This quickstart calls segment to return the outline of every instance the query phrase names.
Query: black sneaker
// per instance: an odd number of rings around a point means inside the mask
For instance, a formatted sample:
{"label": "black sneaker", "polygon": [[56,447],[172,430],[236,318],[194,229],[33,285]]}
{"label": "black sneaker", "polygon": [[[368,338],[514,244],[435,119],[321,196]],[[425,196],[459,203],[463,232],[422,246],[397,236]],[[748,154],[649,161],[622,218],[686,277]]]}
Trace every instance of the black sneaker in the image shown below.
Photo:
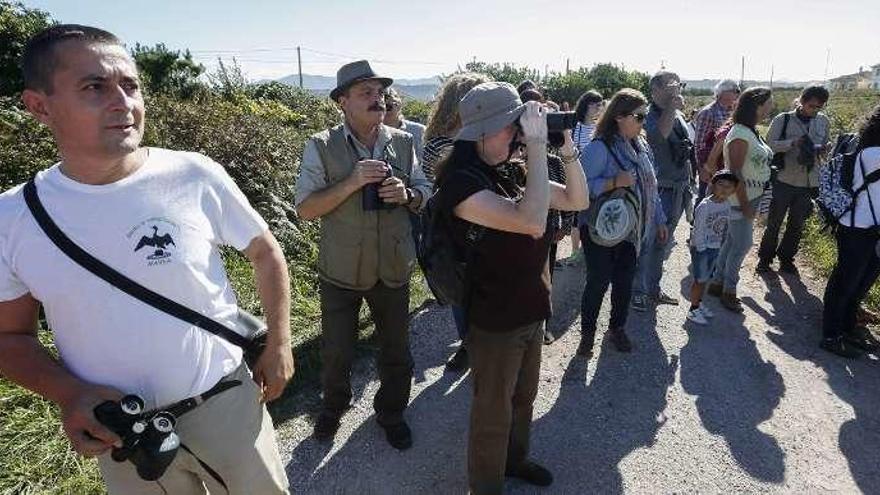
{"label": "black sneaker", "polygon": [[545,330],[543,336],[543,343],[544,345],[548,345],[552,344],[555,340],[554,336],[549,330]]}
{"label": "black sneaker", "polygon": [[632,345],[628,337],[625,332],[625,331],[622,327],[615,329],[609,330],[611,342],[619,352],[626,353],[631,352],[632,348]]}
{"label": "black sneaker", "polygon": [[454,372],[461,372],[466,371],[469,367],[469,359],[466,347],[460,346],[458,350],[449,359],[446,364],[446,370]]}
{"label": "black sneaker", "polygon": [[793,275],[800,275],[797,266],[791,261],[780,261],[780,266],[779,271],[785,273]]}
{"label": "black sneaker", "polygon": [[856,349],[852,344],[848,342],[842,337],[836,338],[825,338],[821,341],[820,346],[823,349],[829,352],[848,359],[854,359],[861,356],[862,352]]}
{"label": "black sneaker", "polygon": [[394,448],[398,450],[405,450],[411,448],[413,443],[411,431],[406,422],[402,422],[391,425],[381,425],[385,431],[387,442]]}
{"label": "black sneaker", "polygon": [[508,466],[505,471],[505,476],[518,479],[535,486],[545,487],[551,485],[553,481],[553,476],[547,469],[532,461],[526,460],[515,466]]}
{"label": "black sneaker", "polygon": [[333,439],[340,426],[340,416],[327,412],[322,411],[319,415],[315,423],[314,428],[313,435],[315,439],[321,442],[329,441]]}

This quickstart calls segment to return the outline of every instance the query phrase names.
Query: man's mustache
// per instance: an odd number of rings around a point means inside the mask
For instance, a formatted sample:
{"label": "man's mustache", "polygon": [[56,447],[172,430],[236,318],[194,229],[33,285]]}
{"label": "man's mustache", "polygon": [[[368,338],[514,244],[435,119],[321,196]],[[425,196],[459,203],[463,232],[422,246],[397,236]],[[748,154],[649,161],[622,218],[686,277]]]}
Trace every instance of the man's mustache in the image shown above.
{"label": "man's mustache", "polygon": [[367,111],[379,112],[383,112],[386,110],[385,109],[384,105],[377,103],[375,103],[369,107]]}

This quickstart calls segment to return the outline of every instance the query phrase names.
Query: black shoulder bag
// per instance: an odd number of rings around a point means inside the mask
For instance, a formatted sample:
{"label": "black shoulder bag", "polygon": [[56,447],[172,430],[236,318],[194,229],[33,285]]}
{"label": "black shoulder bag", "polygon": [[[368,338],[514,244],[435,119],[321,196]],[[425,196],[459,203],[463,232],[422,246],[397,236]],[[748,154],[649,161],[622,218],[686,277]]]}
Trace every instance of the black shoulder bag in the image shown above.
{"label": "black shoulder bag", "polygon": [[27,205],[42,230],[62,252],[79,265],[111,285],[148,305],[224,339],[243,349],[245,362],[252,368],[265,348],[268,331],[266,325],[257,317],[240,309],[236,323],[245,336],[206,316],[167,298],[137,283],[99,260],[84,250],[69,238],[50,217],[40,201],[34,181],[32,178],[24,187],[24,197]]}

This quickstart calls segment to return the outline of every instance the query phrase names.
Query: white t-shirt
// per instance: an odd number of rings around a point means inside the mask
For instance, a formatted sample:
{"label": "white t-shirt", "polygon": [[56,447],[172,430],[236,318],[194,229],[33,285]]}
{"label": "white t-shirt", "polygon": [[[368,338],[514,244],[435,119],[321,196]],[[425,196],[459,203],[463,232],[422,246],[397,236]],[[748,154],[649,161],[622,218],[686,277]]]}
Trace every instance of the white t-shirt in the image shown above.
{"label": "white t-shirt", "polygon": [[[870,228],[875,226],[875,216],[880,223],[880,180],[868,185],[867,190],[862,192],[858,197],[854,198],[855,204],[855,225],[851,225],[851,216],[848,212],[841,217],[840,223],[846,226],[861,228]],[[880,168],[880,147],[870,147],[862,150],[856,158],[853,177],[853,189],[859,188],[863,183],[861,160],[867,175]],[[874,217],[871,211],[871,200],[874,205]]]}
{"label": "white t-shirt", "polygon": [[[203,155],[150,148],[148,160],[132,175],[108,185],[85,185],[64,176],[58,164],[37,174],[36,183],[41,202],[60,229],[84,250],[137,282],[169,298],[226,324],[237,312],[237,302],[218,251],[220,244],[242,250],[268,227],[222,167]],[[139,301],[93,275],[63,254],[46,236],[31,215],[23,199],[22,185],[0,194],[0,301],[12,300],[28,293],[41,302],[64,364],[75,375],[88,382],[112,386],[125,393],[140,394],[150,406],[164,405],[204,392],[241,364],[241,348]]]}
{"label": "white t-shirt", "polygon": [[700,204],[696,207],[694,215],[694,223],[691,234],[690,245],[700,252],[709,249],[720,249],[727,231],[731,210],[729,202],[716,202],[710,196],[703,199]]}

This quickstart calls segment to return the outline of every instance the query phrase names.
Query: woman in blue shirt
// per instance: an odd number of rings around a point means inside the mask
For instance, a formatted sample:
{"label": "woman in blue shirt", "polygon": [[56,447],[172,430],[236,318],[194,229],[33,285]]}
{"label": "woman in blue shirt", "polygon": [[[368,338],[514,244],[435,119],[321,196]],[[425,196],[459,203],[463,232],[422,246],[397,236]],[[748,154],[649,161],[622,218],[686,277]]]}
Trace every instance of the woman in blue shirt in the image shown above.
{"label": "woman in blue shirt", "polygon": [[630,352],[631,344],[624,330],[638,255],[644,240],[656,237],[664,243],[667,237],[666,221],[657,191],[652,154],[641,133],[647,110],[647,101],[643,94],[633,89],[623,89],[615,94],[597,124],[593,140],[584,150],[581,159],[589,187],[591,198],[596,198],[607,192],[620,188],[631,188],[639,200],[641,217],[628,237],[614,246],[599,245],[592,240],[587,222],[590,213],[581,212],[579,223],[586,262],[587,277],[583,295],[581,324],[582,338],[577,355],[591,357],[598,316],[604,296],[611,284],[611,301],[612,305],[608,336],[619,352]]}

